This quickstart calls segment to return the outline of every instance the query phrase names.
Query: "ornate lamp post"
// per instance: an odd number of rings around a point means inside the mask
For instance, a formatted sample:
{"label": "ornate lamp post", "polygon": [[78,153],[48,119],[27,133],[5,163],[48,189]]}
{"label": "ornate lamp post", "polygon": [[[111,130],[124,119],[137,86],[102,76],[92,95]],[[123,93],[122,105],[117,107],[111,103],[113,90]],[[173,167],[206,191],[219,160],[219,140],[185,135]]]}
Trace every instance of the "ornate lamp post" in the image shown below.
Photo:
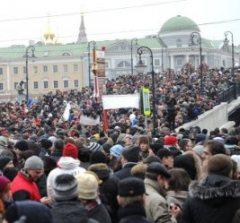
{"label": "ornate lamp post", "polygon": [[88,43],[88,73],[89,83],[89,87],[91,87],[91,56],[90,58],[91,54],[91,48],[93,45],[93,48],[95,51],[96,43],[95,41],[91,41],[89,42]]}
{"label": "ornate lamp post", "polygon": [[224,33],[225,37],[224,43],[228,45],[229,42],[228,37],[229,33],[231,36],[231,41],[232,51],[231,49],[232,53],[232,64],[231,75],[233,80],[234,90],[234,99],[238,98],[237,97],[236,90],[236,83],[234,69],[235,65],[234,52],[234,42],[233,33],[231,31],[227,31]]}
{"label": "ornate lamp post", "polygon": [[153,136],[157,135],[156,134],[157,123],[156,120],[156,106],[155,89],[155,75],[153,63],[153,55],[152,51],[149,47],[143,46],[142,46],[137,49],[137,53],[139,56],[139,63],[138,61],[139,68],[137,65],[136,67],[142,74],[143,72],[146,67],[146,65],[144,65],[141,59],[141,55],[146,52],[148,52],[150,55],[150,64],[151,68],[152,82],[152,105],[153,123]]}
{"label": "ornate lamp post", "polygon": [[29,97],[29,77],[28,64],[29,58],[35,58],[35,47],[32,45],[31,45],[27,47],[26,50],[25,54],[26,60],[26,103],[28,103]]}
{"label": "ornate lamp post", "polygon": [[193,45],[199,45],[200,61],[200,88],[201,95],[203,95],[203,65],[202,61],[203,63],[202,58],[202,41],[201,34],[198,32],[192,32],[191,37],[192,46]]}
{"label": "ornate lamp post", "polygon": [[136,39],[132,39],[131,42],[131,75],[133,75],[133,51],[132,53],[133,49],[133,43],[134,41],[136,45],[137,43],[137,39],[135,38]]}

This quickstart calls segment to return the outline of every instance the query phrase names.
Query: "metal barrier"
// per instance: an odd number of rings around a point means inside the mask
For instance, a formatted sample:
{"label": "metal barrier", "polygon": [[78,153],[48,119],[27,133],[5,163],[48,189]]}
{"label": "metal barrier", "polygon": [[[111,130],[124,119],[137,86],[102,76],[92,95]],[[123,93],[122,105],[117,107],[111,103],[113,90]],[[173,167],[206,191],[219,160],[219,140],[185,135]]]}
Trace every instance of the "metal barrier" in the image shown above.
{"label": "metal barrier", "polygon": [[229,103],[235,99],[236,99],[236,97],[240,96],[240,83],[236,83],[235,85],[231,85],[228,89],[225,90],[220,93],[218,99],[219,103],[223,102],[227,102]]}

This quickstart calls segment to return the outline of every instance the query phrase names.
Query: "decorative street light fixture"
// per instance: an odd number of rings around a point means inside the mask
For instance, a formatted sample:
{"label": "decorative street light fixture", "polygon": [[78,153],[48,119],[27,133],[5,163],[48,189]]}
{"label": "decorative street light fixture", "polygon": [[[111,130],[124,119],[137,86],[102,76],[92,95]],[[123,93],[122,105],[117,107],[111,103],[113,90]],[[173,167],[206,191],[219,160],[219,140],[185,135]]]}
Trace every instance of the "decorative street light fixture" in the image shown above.
{"label": "decorative street light fixture", "polygon": [[36,58],[35,55],[35,47],[32,45],[31,45],[27,47],[26,50],[25,54],[26,60],[26,103],[28,103],[29,97],[29,79],[28,64],[29,58]]}
{"label": "decorative street light fixture", "polygon": [[139,60],[138,65],[140,65],[135,67],[139,70],[142,74],[147,65],[144,65],[141,59],[141,55],[146,52],[148,52],[150,55],[150,64],[151,68],[152,82],[152,105],[153,123],[153,136],[156,136],[156,130],[157,126],[156,117],[156,106],[155,89],[155,75],[153,63],[153,55],[152,51],[149,47],[143,46],[142,46],[137,49],[137,53],[139,56]]}
{"label": "decorative street light fixture", "polygon": [[134,41],[137,46],[137,39],[135,38],[136,39],[132,39],[131,42],[131,75],[133,75],[133,51],[132,53],[133,49],[133,43]]}
{"label": "decorative street light fixture", "polygon": [[191,35],[191,39],[192,45],[199,45],[200,61],[200,92],[202,96],[203,94],[203,63],[202,58],[203,60],[202,55],[202,41],[201,34],[198,32],[192,32]]}
{"label": "decorative street light fixture", "polygon": [[139,56],[139,60],[136,66],[135,67],[138,75],[139,74],[143,74],[147,66],[144,64],[141,58],[141,53]]}
{"label": "decorative street light fixture", "polygon": [[232,65],[231,74],[233,82],[234,88],[234,99],[238,98],[237,97],[236,91],[236,87],[235,75],[234,70],[235,65],[234,52],[234,44],[233,33],[231,31],[227,31],[224,33],[225,37],[225,38],[224,42],[227,46],[229,42],[228,38],[228,34],[232,35],[231,36],[232,52]]}
{"label": "decorative street light fixture", "polygon": [[88,73],[89,83],[89,87],[91,87],[91,46],[93,46],[93,50],[95,50],[96,44],[96,43],[95,41],[91,41],[89,42],[88,43]]}

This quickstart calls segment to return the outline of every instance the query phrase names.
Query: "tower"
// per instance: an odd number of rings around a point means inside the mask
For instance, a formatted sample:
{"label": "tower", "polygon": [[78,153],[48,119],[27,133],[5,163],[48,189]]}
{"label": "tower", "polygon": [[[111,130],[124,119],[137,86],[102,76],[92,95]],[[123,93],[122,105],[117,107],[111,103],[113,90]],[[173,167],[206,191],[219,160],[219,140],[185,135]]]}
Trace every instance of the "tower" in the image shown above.
{"label": "tower", "polygon": [[84,19],[83,13],[81,13],[81,24],[79,30],[79,32],[78,36],[77,43],[84,43],[88,42],[87,39],[85,28]]}

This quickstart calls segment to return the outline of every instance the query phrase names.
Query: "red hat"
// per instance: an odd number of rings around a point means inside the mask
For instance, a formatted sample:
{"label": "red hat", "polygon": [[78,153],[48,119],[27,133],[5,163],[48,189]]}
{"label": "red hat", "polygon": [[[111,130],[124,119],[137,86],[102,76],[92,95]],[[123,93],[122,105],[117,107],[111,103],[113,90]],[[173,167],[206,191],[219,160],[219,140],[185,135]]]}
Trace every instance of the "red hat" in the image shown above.
{"label": "red hat", "polygon": [[177,137],[169,135],[168,135],[164,137],[164,145],[167,145],[172,146],[176,145],[177,141]]}
{"label": "red hat", "polygon": [[64,148],[63,151],[63,156],[67,157],[71,157],[75,159],[78,159],[78,149],[74,144],[68,143],[67,143]]}
{"label": "red hat", "polygon": [[9,183],[10,185],[10,180],[4,176],[0,176],[0,192],[1,192],[5,191],[8,185]]}

